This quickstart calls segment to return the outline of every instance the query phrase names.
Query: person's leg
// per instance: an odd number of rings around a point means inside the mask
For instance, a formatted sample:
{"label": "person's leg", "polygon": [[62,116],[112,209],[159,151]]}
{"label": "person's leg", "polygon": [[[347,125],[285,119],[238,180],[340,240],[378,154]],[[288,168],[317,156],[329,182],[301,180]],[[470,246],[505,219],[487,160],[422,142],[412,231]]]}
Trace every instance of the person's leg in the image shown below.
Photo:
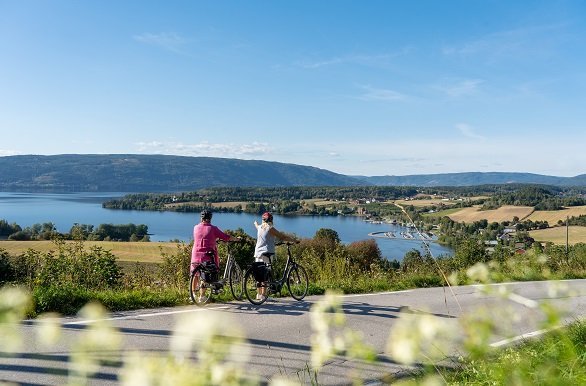
{"label": "person's leg", "polygon": [[[266,296],[267,292],[266,290],[267,288],[267,283],[265,282],[259,282],[257,283],[261,286],[258,289],[257,295],[256,296],[257,300],[259,300]],[[262,262],[267,263],[267,259],[264,255],[262,256],[254,258],[256,262]]]}

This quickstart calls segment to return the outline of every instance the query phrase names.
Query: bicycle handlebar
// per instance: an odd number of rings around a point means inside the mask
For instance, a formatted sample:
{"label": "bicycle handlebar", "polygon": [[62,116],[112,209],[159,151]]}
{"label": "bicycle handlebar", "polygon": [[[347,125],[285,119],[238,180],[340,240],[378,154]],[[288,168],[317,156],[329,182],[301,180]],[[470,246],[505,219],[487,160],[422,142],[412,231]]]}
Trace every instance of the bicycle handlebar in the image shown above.
{"label": "bicycle handlebar", "polygon": [[277,245],[285,245],[289,246],[292,245],[297,244],[300,242],[296,240],[297,241],[281,241],[274,244]]}
{"label": "bicycle handlebar", "polygon": [[246,241],[245,239],[233,240],[228,240],[216,239],[216,242],[223,243],[238,243]]}
{"label": "bicycle handlebar", "polygon": [[244,243],[249,242],[252,240],[249,238],[237,237],[240,239],[236,240],[228,240],[216,239],[216,242],[231,243]]}

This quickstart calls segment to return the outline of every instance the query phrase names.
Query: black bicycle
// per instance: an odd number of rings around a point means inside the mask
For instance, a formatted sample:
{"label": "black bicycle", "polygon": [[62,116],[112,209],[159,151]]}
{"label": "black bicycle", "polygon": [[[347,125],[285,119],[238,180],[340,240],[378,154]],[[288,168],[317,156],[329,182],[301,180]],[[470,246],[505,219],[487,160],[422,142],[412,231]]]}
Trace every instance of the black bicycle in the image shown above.
{"label": "black bicycle", "polygon": [[227,246],[227,257],[223,277],[218,279],[218,270],[214,262],[205,262],[197,265],[191,274],[189,286],[191,300],[197,305],[202,306],[209,302],[213,295],[218,294],[224,290],[224,287],[227,281],[233,296],[236,300],[243,300],[243,272],[231,252],[231,243],[242,241],[228,241],[218,240],[218,242],[226,242]]}
{"label": "black bicycle", "polygon": [[289,293],[293,298],[299,301],[303,299],[307,294],[309,281],[305,268],[296,262],[291,254],[290,246],[295,243],[289,242],[283,242],[276,245],[287,245],[287,259],[282,277],[276,281],[273,275],[272,264],[272,255],[268,255],[269,259],[269,263],[259,262],[255,263],[247,269],[244,275],[244,293],[249,301],[255,305],[262,305],[270,294],[281,294],[282,288],[286,285]]}

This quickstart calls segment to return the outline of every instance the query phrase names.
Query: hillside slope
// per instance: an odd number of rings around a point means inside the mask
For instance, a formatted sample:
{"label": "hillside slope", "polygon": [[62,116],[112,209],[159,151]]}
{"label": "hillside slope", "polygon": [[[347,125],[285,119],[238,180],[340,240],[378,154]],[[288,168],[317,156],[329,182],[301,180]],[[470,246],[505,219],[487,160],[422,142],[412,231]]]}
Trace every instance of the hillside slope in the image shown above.
{"label": "hillside slope", "polygon": [[559,186],[586,186],[586,174],[579,175],[574,177],[559,177],[528,173],[498,172],[465,172],[461,173],[451,173],[397,176],[386,176],[356,177],[373,185],[384,186],[469,186],[495,184],[537,184]]}
{"label": "hillside slope", "polygon": [[206,187],[239,186],[245,187],[280,186],[334,186],[365,185],[369,183],[354,178],[313,167],[273,162],[202,157],[189,157],[162,155],[120,155],[54,155],[50,156],[30,155],[0,157],[0,191],[110,191],[133,192],[163,192],[188,191]]}
{"label": "hillside slope", "polygon": [[38,155],[0,156],[0,191],[25,191],[29,192],[44,191],[66,192],[81,191],[161,192],[193,191],[200,188],[233,186],[246,187],[323,186],[355,186],[362,185],[423,187],[444,186],[465,186],[513,184],[540,184],[564,187],[573,186],[586,186],[586,174],[573,177],[558,177],[527,173],[487,172],[475,172],[393,176],[349,176],[314,167],[265,161],[202,157],[191,157],[164,155],[122,155],[71,154],[46,156]]}

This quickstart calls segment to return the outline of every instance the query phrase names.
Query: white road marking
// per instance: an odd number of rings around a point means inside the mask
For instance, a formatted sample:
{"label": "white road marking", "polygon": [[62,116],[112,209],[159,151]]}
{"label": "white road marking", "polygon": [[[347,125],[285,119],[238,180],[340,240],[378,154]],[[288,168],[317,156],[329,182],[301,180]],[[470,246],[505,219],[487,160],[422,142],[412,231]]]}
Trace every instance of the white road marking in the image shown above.
{"label": "white road marking", "polygon": [[514,342],[542,335],[555,330],[564,327],[562,326],[557,326],[552,328],[539,330],[520,335],[510,338],[506,339],[490,344],[490,347],[494,348],[504,346]]}
{"label": "white road marking", "polygon": [[93,323],[99,321],[109,321],[122,320],[143,318],[150,317],[170,315],[176,314],[196,312],[201,312],[207,310],[213,310],[230,308],[227,306],[217,306],[219,307],[207,308],[196,308],[185,310],[167,311],[141,314],[131,315],[116,317],[107,318],[96,320],[85,320],[75,321],[63,323],[64,326],[73,325],[79,325]]}

